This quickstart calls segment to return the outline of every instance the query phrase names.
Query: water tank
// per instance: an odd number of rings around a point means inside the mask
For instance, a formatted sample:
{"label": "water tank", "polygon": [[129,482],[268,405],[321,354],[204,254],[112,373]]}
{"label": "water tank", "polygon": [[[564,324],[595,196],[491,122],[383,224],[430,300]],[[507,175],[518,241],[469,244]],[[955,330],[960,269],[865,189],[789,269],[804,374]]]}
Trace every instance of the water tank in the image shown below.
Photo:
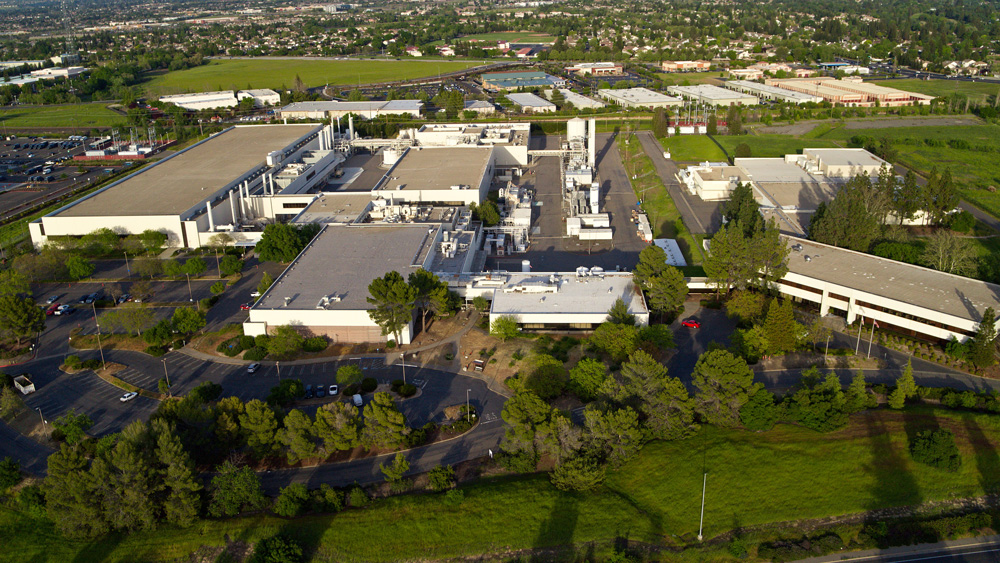
{"label": "water tank", "polygon": [[573,118],[567,122],[567,140],[578,139],[586,139],[587,135],[587,122],[581,118]]}
{"label": "water tank", "polygon": [[531,266],[530,261],[531,260],[522,260],[522,273],[530,273]]}

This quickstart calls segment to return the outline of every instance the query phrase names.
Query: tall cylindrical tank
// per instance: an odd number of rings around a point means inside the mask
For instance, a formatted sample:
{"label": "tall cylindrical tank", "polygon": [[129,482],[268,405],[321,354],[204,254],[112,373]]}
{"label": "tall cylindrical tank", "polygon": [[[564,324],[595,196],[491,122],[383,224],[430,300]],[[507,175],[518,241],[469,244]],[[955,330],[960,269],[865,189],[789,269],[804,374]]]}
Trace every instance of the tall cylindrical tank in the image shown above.
{"label": "tall cylindrical tank", "polygon": [[567,140],[578,139],[587,139],[587,123],[584,119],[576,117],[567,122]]}
{"label": "tall cylindrical tank", "polygon": [[522,273],[530,273],[531,263],[530,265],[530,260],[522,260]]}

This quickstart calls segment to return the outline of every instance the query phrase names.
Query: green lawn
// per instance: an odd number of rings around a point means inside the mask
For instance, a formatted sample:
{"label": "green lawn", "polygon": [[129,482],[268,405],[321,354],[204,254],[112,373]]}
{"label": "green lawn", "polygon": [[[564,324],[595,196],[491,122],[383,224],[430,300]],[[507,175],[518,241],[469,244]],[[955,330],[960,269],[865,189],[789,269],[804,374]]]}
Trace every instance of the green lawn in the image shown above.
{"label": "green lawn", "polygon": [[79,127],[83,128],[98,127],[111,127],[125,123],[125,118],[119,114],[108,109],[104,103],[94,103],[59,106],[49,106],[18,108],[0,110],[0,125],[13,128],[26,127],[38,128],[49,127]]}
{"label": "green lawn", "polygon": [[510,32],[497,32],[469,35],[458,38],[463,41],[475,40],[482,41],[494,41],[503,40],[512,43],[555,43],[556,37],[547,34],[528,31],[512,31]]}
{"label": "green lawn", "polygon": [[[818,138],[845,141],[856,135],[866,135],[876,138],[886,137],[900,142],[895,145],[899,155],[898,162],[925,175],[935,166],[940,170],[950,168],[964,198],[995,216],[1000,217],[1000,192],[991,192],[987,189],[990,185],[1000,187],[1000,125],[985,124],[965,126],[926,126],[857,130],[835,127]],[[985,152],[947,147],[931,147],[923,143],[925,139],[946,141],[962,139],[974,147],[979,146],[992,147],[999,152]]]}
{"label": "green lawn", "polygon": [[676,161],[683,162],[702,162],[706,161],[719,162],[727,160],[725,153],[706,135],[682,135],[660,140],[664,147],[671,152],[671,158]]}
{"label": "green lawn", "polygon": [[713,79],[721,79],[726,73],[718,71],[705,72],[669,73],[657,73],[657,77],[663,81],[665,86],[672,85],[691,85],[705,83],[709,82]]}
{"label": "green lawn", "polygon": [[968,95],[973,99],[997,95],[1000,91],[1000,83],[969,82],[963,81],[906,79],[893,80],[873,81],[873,83],[906,91],[941,97],[947,96],[953,93],[960,93]]}
{"label": "green lawn", "polygon": [[[169,528],[122,537],[112,536],[93,543],[62,539],[47,522],[36,522],[6,509],[0,509],[0,530],[4,530],[3,561],[171,561],[184,558],[201,546],[222,546],[225,537],[252,542],[282,531],[298,539],[316,561],[386,561],[440,559],[595,541],[605,545],[618,537],[653,543],[696,542],[703,472],[708,472],[704,532],[709,539],[734,527],[855,513],[866,510],[981,495],[1000,486],[1000,417],[917,407],[900,412],[882,410],[853,417],[848,428],[827,435],[784,424],[765,434],[706,428],[688,440],[648,444],[637,459],[609,475],[607,487],[587,494],[557,492],[543,476],[490,479],[464,486],[465,500],[457,506],[444,505],[440,495],[407,495],[379,501],[368,509],[291,519],[263,516],[200,522],[185,531]],[[964,459],[961,468],[953,473],[912,463],[907,452],[907,433],[938,425],[953,430]]]}
{"label": "green lawn", "polygon": [[330,61],[254,59],[250,60],[214,60],[206,65],[156,76],[144,85],[150,95],[161,95],[191,92],[254,88],[272,88],[291,87],[297,75],[309,87],[321,86],[327,84],[362,84],[427,77],[441,73],[459,70],[479,65],[482,61],[437,61],[403,60],[399,61],[365,60]]}
{"label": "green lawn", "polygon": [[715,136],[716,140],[731,154],[735,154],[735,148],[738,144],[745,143],[751,148],[751,156],[756,157],[783,157],[787,154],[800,154],[803,148],[833,148],[837,146],[833,141],[792,137],[787,135],[771,134],[759,134],[761,135]]}

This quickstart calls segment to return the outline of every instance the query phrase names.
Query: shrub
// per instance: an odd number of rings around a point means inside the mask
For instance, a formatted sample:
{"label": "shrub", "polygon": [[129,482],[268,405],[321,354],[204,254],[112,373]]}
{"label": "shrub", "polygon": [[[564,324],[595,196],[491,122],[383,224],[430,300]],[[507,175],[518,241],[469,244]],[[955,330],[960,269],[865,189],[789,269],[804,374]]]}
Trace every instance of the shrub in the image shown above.
{"label": "shrub", "polygon": [[265,348],[266,350],[268,344],[270,340],[270,336],[266,335],[267,334],[257,335],[254,339],[255,341],[255,347]]}
{"label": "shrub", "polygon": [[450,506],[456,506],[460,504],[464,501],[465,497],[464,491],[457,489],[451,489],[445,493],[444,503]]}
{"label": "shrub", "polygon": [[344,387],[343,392],[345,396],[351,396],[359,393],[361,389],[359,384],[355,383],[353,384],[349,384]]}
{"label": "shrub", "polygon": [[65,360],[65,365],[70,369],[76,370],[82,368],[82,362],[79,356],[75,355],[68,355]]}
{"label": "shrub", "polygon": [[400,379],[396,379],[391,382],[391,387],[392,391],[397,392],[399,388],[403,386],[405,384],[404,380]]}
{"label": "shrub", "polygon": [[23,478],[20,469],[20,463],[9,457],[5,457],[0,463],[0,492],[4,491],[18,484]]}
{"label": "shrub", "polygon": [[536,471],[537,459],[534,454],[524,450],[513,453],[502,451],[495,456],[497,463],[509,471],[517,473],[527,473]]}
{"label": "shrub", "polygon": [[398,394],[403,397],[411,397],[416,394],[417,388],[415,385],[407,383],[399,387],[397,391]]}
{"label": "shrub", "polygon": [[225,291],[227,287],[226,282],[222,281],[218,281],[211,286],[210,290],[213,295],[220,295]]}
{"label": "shrub", "polygon": [[910,444],[910,453],[914,461],[934,467],[951,471],[955,471],[961,466],[961,457],[957,447],[953,433],[945,429],[920,431],[912,440]]}
{"label": "shrub", "polygon": [[320,352],[326,349],[329,344],[325,338],[320,336],[308,338],[304,341],[302,349],[306,352]]}
{"label": "shrub", "polygon": [[313,490],[311,494],[312,498],[313,510],[320,512],[337,512],[343,509],[345,505],[345,496],[344,492],[333,488],[327,484],[323,484],[317,489]]}
{"label": "shrub", "polygon": [[255,340],[253,336],[242,335],[236,338],[238,338],[240,348],[245,350],[255,347]]}
{"label": "shrub", "polygon": [[100,360],[95,358],[94,358],[83,361],[80,366],[84,369],[96,370],[100,368],[102,364]]}
{"label": "shrub", "polygon": [[251,563],[297,563],[303,560],[303,551],[300,545],[293,540],[282,535],[278,535],[263,540],[257,543],[254,549],[254,553]]}
{"label": "shrub", "polygon": [[250,361],[258,361],[262,360],[266,357],[267,353],[266,348],[259,347],[255,347],[248,350],[244,353],[243,359]]}
{"label": "shrub", "polygon": [[168,350],[164,347],[155,345],[153,346],[149,346],[145,348],[145,352],[150,355],[156,357],[160,357],[166,354]]}
{"label": "shrub", "polygon": [[276,515],[287,517],[295,517],[301,514],[304,510],[309,499],[309,494],[305,485],[301,483],[293,483],[282,489],[274,504],[274,511]]}
{"label": "shrub", "polygon": [[349,490],[347,497],[349,506],[357,508],[364,507],[370,502],[370,498],[361,486],[354,486]]}
{"label": "shrub", "polygon": [[17,505],[18,509],[37,518],[41,518],[46,517],[45,504],[45,497],[42,488],[36,485],[28,485],[19,490],[17,496]]}
{"label": "shrub", "polygon": [[224,354],[229,357],[234,357],[244,350],[242,343],[242,337],[234,337],[220,343],[217,348],[217,351]]}
{"label": "shrub", "polygon": [[438,492],[448,490],[454,487],[455,483],[455,473],[453,468],[449,465],[445,465],[434,468],[428,474],[428,487],[432,490]]}
{"label": "shrub", "polygon": [[361,383],[361,391],[364,393],[370,393],[376,390],[378,386],[378,381],[374,378],[369,377],[363,379]]}

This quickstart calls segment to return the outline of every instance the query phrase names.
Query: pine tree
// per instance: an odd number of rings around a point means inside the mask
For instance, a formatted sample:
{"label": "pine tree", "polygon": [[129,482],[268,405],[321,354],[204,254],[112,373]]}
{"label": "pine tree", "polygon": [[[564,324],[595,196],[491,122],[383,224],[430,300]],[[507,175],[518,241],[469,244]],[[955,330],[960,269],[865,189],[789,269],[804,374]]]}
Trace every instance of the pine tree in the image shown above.
{"label": "pine tree", "polygon": [[317,451],[315,440],[315,433],[313,421],[300,410],[293,409],[286,416],[283,422],[284,426],[277,434],[277,440],[288,447],[287,458],[289,463],[293,464],[301,460],[315,456]]}
{"label": "pine tree", "polygon": [[171,426],[162,419],[154,419],[151,424],[157,436],[157,458],[163,469],[163,486],[167,493],[163,501],[163,511],[167,521],[181,527],[189,526],[197,519],[201,506],[201,497],[199,493],[203,487],[190,456]]}
{"label": "pine tree", "polygon": [[916,395],[917,391],[917,387],[913,376],[912,361],[908,361],[907,365],[902,375],[897,379],[895,390],[889,395],[888,402],[890,407],[894,409],[900,409],[904,407],[906,400]]}
{"label": "pine tree", "polygon": [[261,459],[274,452],[276,444],[277,421],[273,410],[265,403],[257,399],[254,399],[245,404],[245,413],[239,416],[240,425],[249,446],[257,458]]}
{"label": "pine tree", "polygon": [[43,485],[45,494],[48,517],[64,535],[73,538],[81,538],[96,537],[108,531],[108,525],[103,516],[100,505],[96,501],[94,478],[88,470],[88,463],[79,446],[70,446],[63,444],[60,450],[49,457],[47,476]]}
{"label": "pine tree", "polygon": [[781,301],[775,299],[770,302],[763,327],[768,344],[768,353],[773,354],[781,354],[793,351],[796,345],[797,324],[795,320],[790,300]]}
{"label": "pine tree", "polygon": [[969,353],[969,359],[977,369],[984,369],[993,365],[997,362],[995,352],[997,338],[996,321],[996,314],[992,308],[988,307],[984,312],[981,320],[978,326],[976,335],[972,338],[972,344]]}

